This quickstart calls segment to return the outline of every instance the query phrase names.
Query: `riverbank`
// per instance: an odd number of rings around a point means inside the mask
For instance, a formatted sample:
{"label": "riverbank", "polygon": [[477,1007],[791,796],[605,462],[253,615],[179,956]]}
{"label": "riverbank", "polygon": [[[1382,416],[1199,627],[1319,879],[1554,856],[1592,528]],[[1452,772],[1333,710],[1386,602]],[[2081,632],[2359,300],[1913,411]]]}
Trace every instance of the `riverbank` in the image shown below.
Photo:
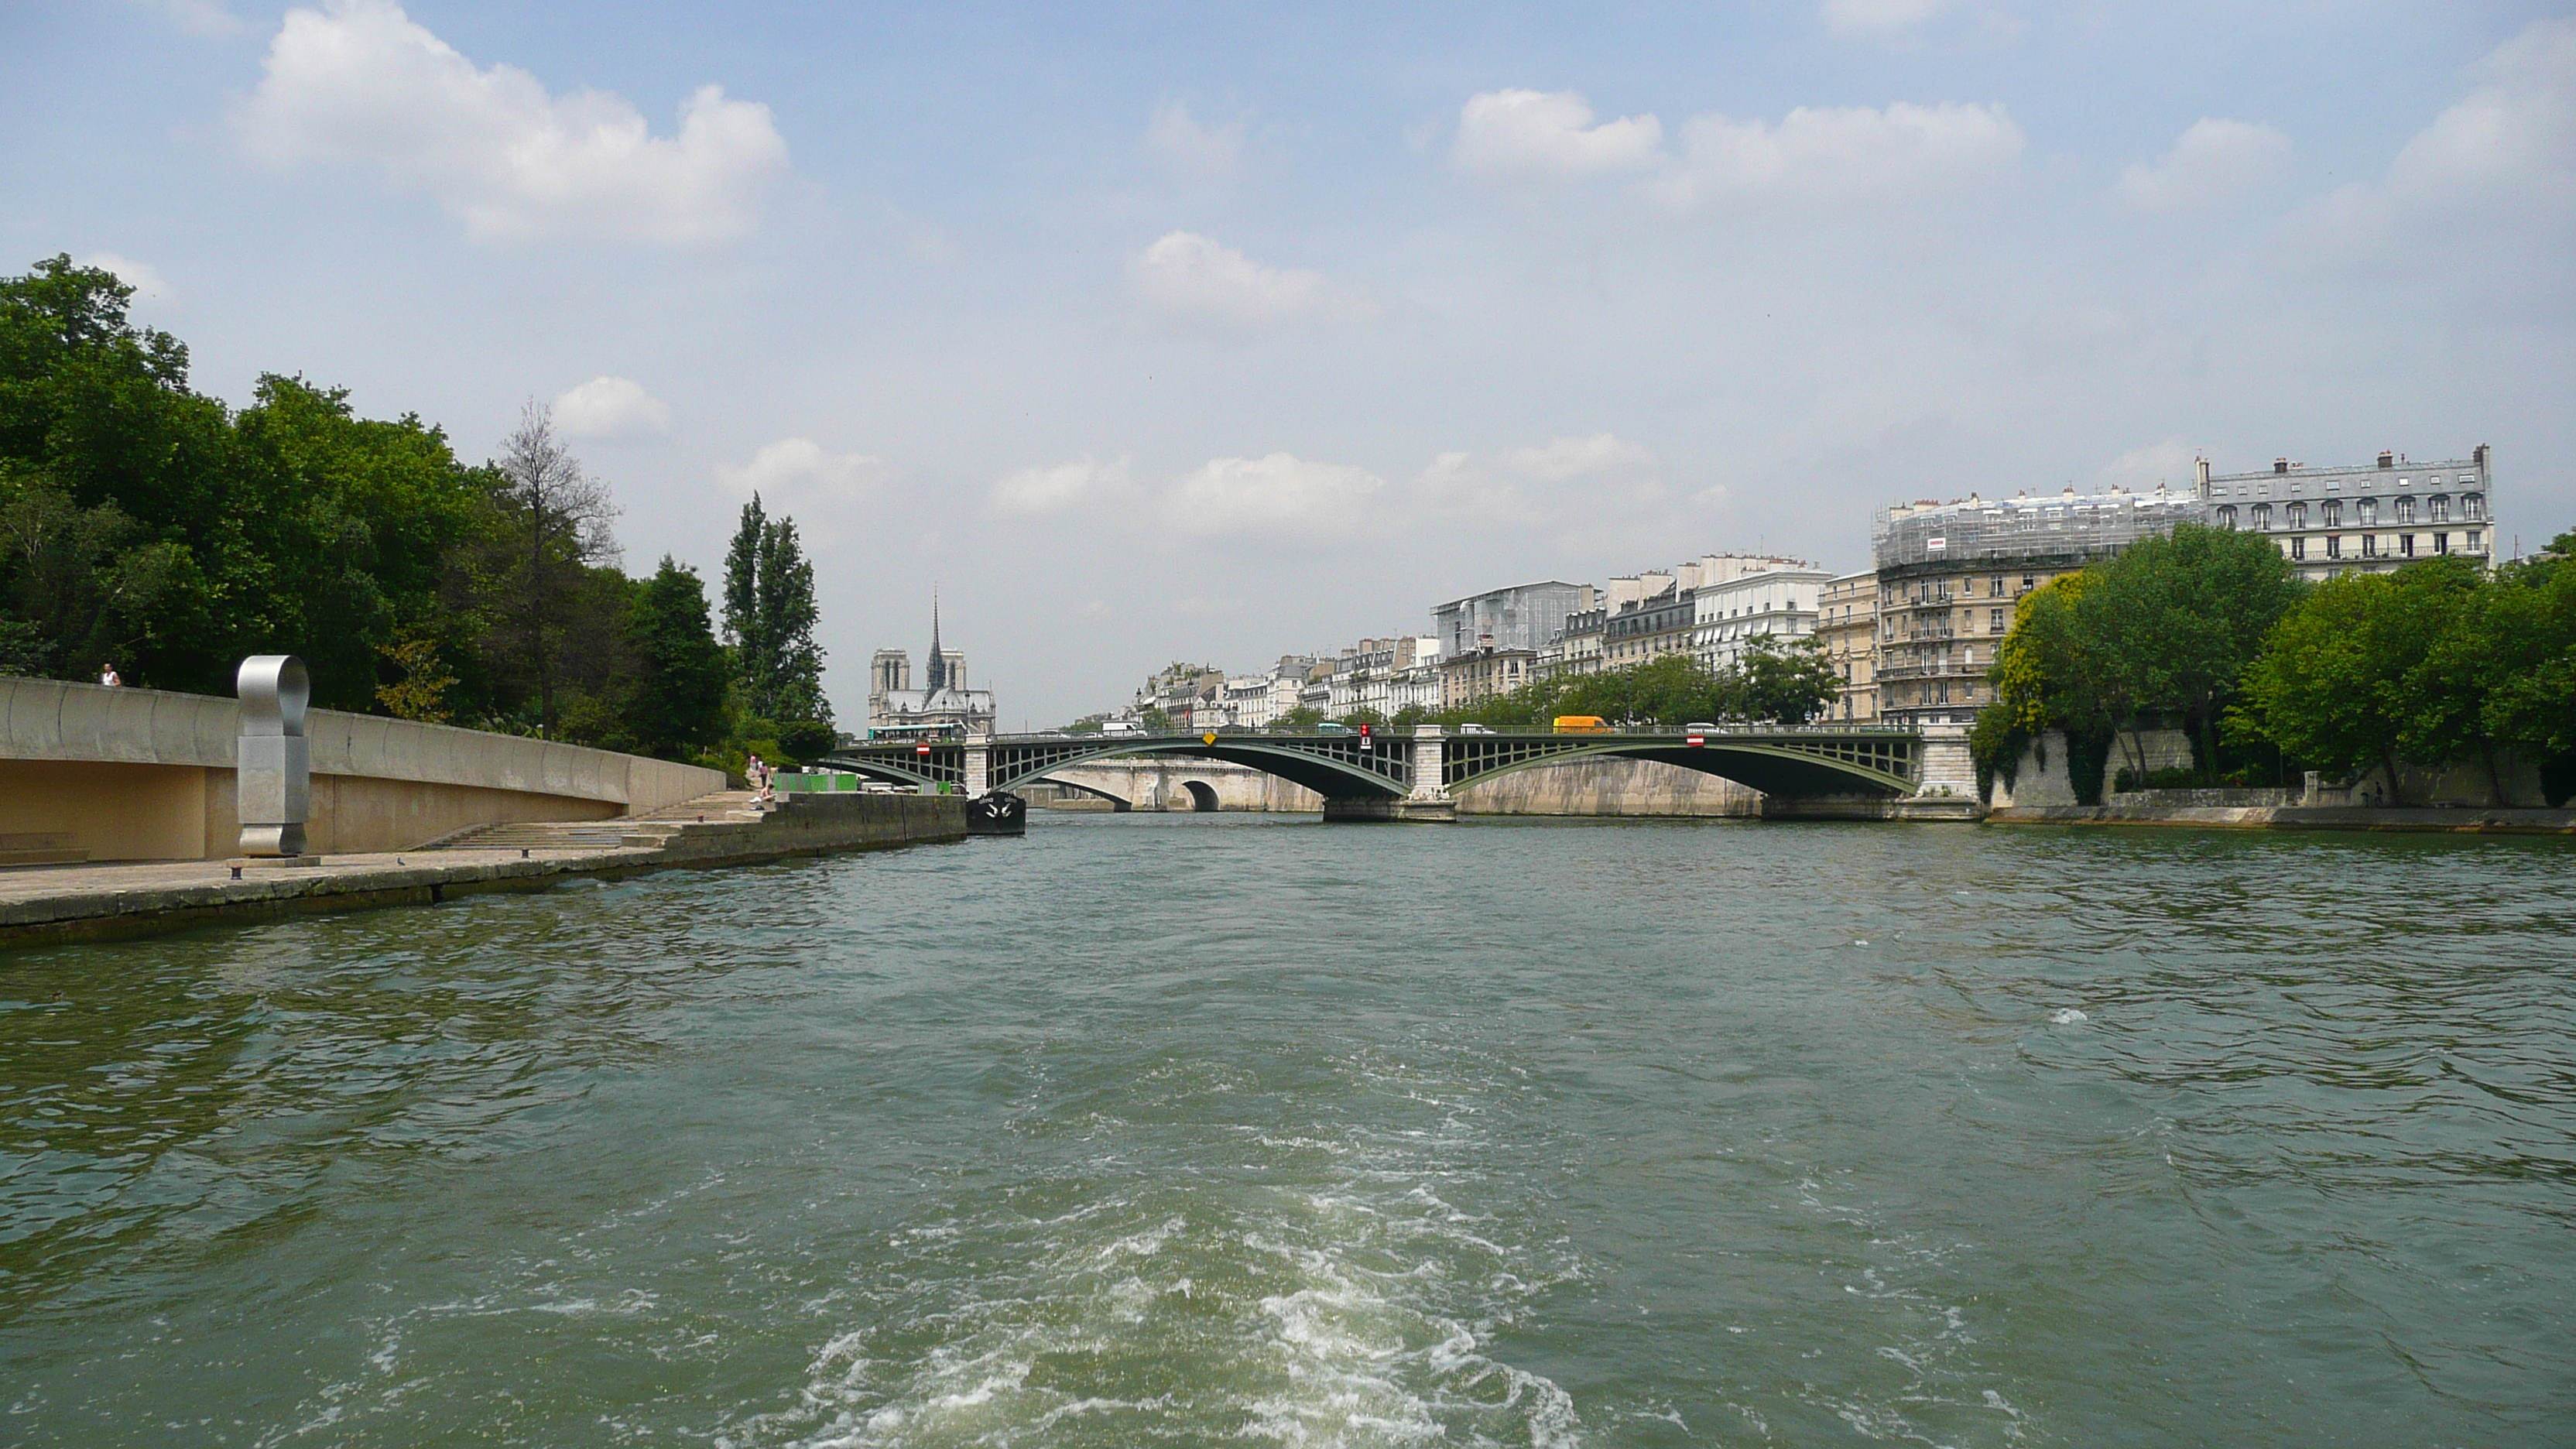
{"label": "riverbank", "polygon": [[0,871],[0,950],[75,942],[126,939],[213,924],[437,902],[491,891],[536,891],[573,877],[614,877],[661,870],[747,864],[795,856],[961,841],[967,836],[963,796],[854,795],[788,796],[763,809],[738,792],[704,797],[646,815],[612,820],[495,826],[467,832],[419,850],[314,857],[296,864],[213,860],[25,867]]}
{"label": "riverbank", "polygon": [[2101,806],[2006,806],[1991,810],[1985,817],[1989,824],[2030,824],[2168,826],[2253,829],[2576,835],[2576,810],[2469,807],[2389,808],[2338,806],[2183,806],[2117,804]]}

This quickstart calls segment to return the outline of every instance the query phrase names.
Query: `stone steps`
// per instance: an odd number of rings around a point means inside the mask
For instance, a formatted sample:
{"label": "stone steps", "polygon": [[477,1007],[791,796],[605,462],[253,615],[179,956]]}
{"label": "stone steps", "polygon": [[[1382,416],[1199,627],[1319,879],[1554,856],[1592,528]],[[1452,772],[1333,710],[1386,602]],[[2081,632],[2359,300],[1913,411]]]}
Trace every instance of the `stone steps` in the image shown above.
{"label": "stone steps", "polygon": [[747,792],[719,792],[634,817],[590,821],[501,823],[460,832],[421,848],[464,850],[562,850],[585,851],[627,848],[662,849],[679,837],[755,829],[768,812]]}

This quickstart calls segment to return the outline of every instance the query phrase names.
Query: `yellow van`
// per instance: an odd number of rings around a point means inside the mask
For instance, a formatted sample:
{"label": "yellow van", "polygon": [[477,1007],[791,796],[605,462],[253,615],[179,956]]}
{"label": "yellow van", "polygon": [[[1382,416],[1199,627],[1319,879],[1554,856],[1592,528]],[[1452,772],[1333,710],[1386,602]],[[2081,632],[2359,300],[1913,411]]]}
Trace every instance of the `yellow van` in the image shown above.
{"label": "yellow van", "polygon": [[1608,723],[1603,717],[1586,715],[1555,716],[1553,724],[1556,733],[1606,733],[1611,731]]}

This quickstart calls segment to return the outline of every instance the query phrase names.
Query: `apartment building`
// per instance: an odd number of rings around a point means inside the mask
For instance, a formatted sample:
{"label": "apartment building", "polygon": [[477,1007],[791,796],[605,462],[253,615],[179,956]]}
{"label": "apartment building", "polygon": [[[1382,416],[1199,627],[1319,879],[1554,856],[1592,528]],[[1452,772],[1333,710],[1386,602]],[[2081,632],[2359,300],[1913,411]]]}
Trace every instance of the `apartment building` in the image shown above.
{"label": "apartment building", "polygon": [[1874,570],[1831,577],[1819,588],[1816,632],[1839,681],[1839,698],[1833,707],[1834,718],[1853,722],[1874,721],[1879,717],[1878,692],[1875,673],[1877,658],[1878,581]]}
{"label": "apartment building", "polygon": [[1892,723],[1933,724],[1969,723],[1994,694],[1988,675],[2021,598],[2056,577],[2117,554],[2141,538],[2167,533],[2180,522],[2203,520],[2207,505],[2199,496],[2159,490],[2147,495],[2120,489],[2080,496],[2070,487],[2061,494],[1993,500],[1920,501],[1879,511],[1872,519],[1878,624],[1874,668],[1880,717]]}
{"label": "apartment building", "polygon": [[2489,447],[2480,443],[2466,459],[2419,464],[2383,450],[2373,464],[2316,468],[2281,457],[2265,472],[2215,475],[2206,459],[2198,465],[2198,494],[2215,526],[2270,535],[2305,578],[2318,579],[2345,572],[2385,572],[2421,558],[2455,555],[2491,565],[2496,549]]}

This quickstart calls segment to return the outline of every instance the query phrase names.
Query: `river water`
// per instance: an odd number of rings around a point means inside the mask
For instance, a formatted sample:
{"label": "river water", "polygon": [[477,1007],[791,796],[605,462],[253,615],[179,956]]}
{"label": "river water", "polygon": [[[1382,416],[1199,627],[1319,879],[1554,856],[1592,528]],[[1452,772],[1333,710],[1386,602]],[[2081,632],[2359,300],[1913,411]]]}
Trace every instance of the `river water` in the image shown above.
{"label": "river water", "polygon": [[692,874],[0,958],[0,1439],[14,1444],[1515,1445],[2576,1444],[2576,849],[2561,841],[1714,822],[1478,822],[1450,828],[1324,826],[1307,817],[1039,815],[1027,838]]}

